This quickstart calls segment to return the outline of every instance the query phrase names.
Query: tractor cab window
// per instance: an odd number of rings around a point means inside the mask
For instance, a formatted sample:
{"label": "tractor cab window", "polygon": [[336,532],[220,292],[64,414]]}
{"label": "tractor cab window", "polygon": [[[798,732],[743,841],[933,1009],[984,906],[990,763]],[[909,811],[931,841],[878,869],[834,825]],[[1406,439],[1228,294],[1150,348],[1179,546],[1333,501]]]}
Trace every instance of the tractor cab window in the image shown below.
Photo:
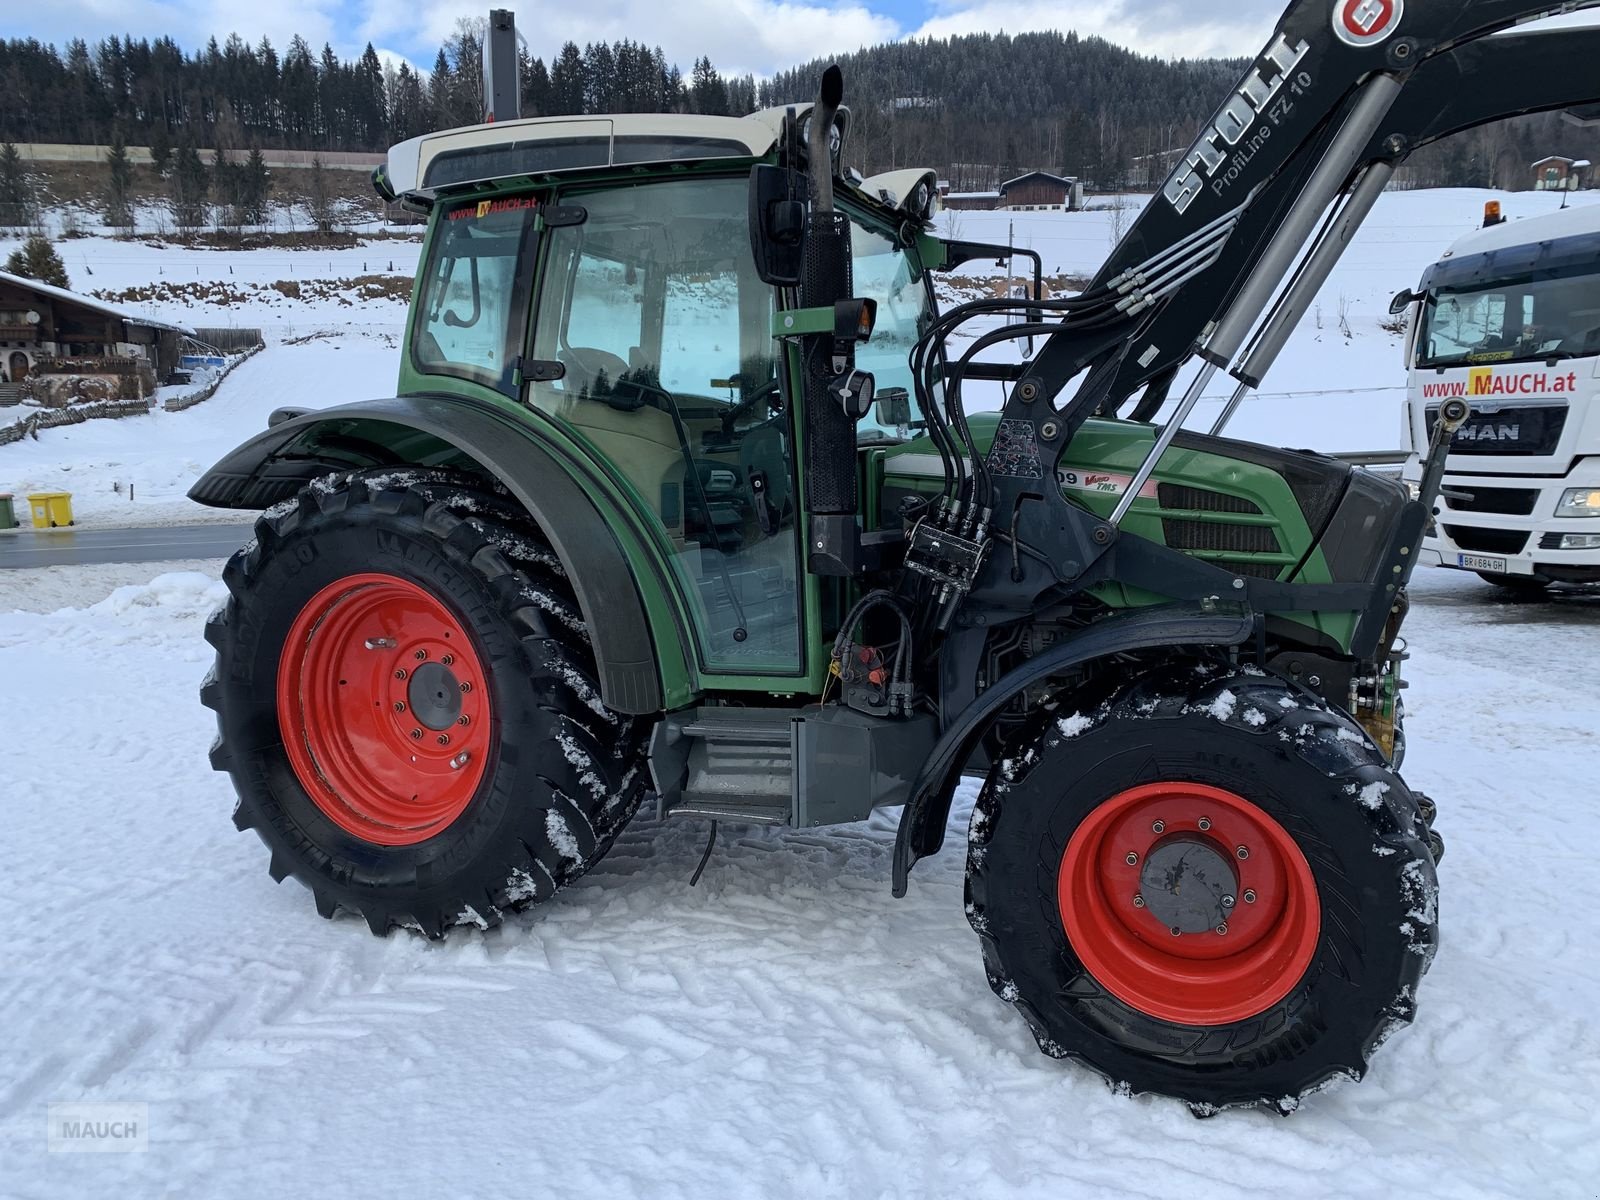
{"label": "tractor cab window", "polygon": [[560,365],[560,378],[530,384],[529,402],[569,425],[591,445],[610,473],[631,491],[640,514],[651,524],[695,613],[695,631],[703,663],[711,671],[794,673],[801,669],[798,560],[791,441],[771,327],[773,291],[759,279],[749,248],[745,179],[684,179],[563,195],[563,203],[583,206],[585,220],[549,230],[532,357]]}
{"label": "tractor cab window", "polygon": [[415,367],[422,372],[458,376],[510,393],[514,366],[525,324],[535,205],[533,197],[511,197],[493,201],[471,201],[446,209],[439,217],[421,287],[421,302],[414,306],[411,351]]}
{"label": "tractor cab window", "polygon": [[[914,247],[906,249],[886,235],[853,220],[852,227],[852,271],[855,296],[876,300],[878,307],[875,327],[870,341],[857,347],[856,367],[873,374],[877,395],[882,398],[896,389],[903,389],[915,415],[915,394],[909,360],[912,348],[932,319],[932,304],[926,276]],[[859,437],[869,440],[884,436],[905,436],[906,430],[880,422],[880,407],[876,404],[859,426]]]}

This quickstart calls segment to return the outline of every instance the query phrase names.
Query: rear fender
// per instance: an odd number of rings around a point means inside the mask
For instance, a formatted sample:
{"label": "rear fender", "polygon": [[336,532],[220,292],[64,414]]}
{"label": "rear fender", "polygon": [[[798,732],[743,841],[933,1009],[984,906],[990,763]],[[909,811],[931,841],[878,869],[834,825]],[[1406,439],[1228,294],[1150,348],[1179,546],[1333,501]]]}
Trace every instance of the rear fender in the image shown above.
{"label": "rear fender", "polygon": [[413,396],[381,399],[304,413],[279,410],[269,428],[230,452],[199,479],[188,495],[198,503],[220,508],[263,509],[288,498],[313,479],[332,473],[389,465],[446,466],[475,471],[500,481],[546,533],[567,571],[592,639],[604,702],[615,711],[648,715],[664,709],[664,671],[671,667],[679,680],[689,678],[681,637],[668,620],[665,629],[650,622],[643,588],[660,588],[659,580],[638,580],[619,531],[626,527],[620,514],[604,512],[576,480],[578,466],[552,444],[537,440],[533,428],[480,400]]}
{"label": "rear fender", "polygon": [[1239,646],[1249,640],[1257,627],[1257,616],[1243,605],[1207,601],[1140,609],[1101,620],[1002,676],[975,701],[959,713],[942,734],[912,788],[898,828],[893,867],[893,893],[897,897],[905,896],[910,869],[919,859],[937,852],[941,847],[956,784],[986,734],[1005,707],[1021,693],[1049,677],[1108,656],[1140,650]]}

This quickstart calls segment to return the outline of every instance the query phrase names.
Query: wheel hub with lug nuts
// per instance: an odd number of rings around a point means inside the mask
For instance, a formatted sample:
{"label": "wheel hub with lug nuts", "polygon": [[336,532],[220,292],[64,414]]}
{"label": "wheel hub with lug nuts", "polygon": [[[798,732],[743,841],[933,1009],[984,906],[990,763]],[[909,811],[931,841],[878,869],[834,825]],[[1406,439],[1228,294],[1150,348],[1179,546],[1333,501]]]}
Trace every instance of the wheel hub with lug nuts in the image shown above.
{"label": "wheel hub with lug nuts", "polygon": [[1177,834],[1163,838],[1144,856],[1140,875],[1140,891],[1150,916],[1179,934],[1194,934],[1216,930],[1225,920],[1229,907],[1223,902],[1236,894],[1239,883],[1227,855],[1207,839]]}
{"label": "wheel hub with lug nuts", "polygon": [[1312,960],[1320,930],[1320,903],[1311,867],[1288,830],[1268,813],[1236,793],[1208,785],[1172,782],[1137,786],[1116,794],[1093,808],[1067,841],[1058,876],[1058,906],[1071,947],[1094,980],[1124,1003],[1148,1015],[1184,1025],[1211,1026],[1247,1019],[1278,1003],[1299,981]]}
{"label": "wheel hub with lug nuts", "polygon": [[461,815],[475,794],[488,761],[493,725],[485,672],[467,629],[443,602],[421,586],[388,574],[368,573],[346,577],[322,589],[305,604],[285,639],[278,672],[278,711],[285,752],[304,790],[327,818],[347,832],[379,846],[412,845],[440,833]]}

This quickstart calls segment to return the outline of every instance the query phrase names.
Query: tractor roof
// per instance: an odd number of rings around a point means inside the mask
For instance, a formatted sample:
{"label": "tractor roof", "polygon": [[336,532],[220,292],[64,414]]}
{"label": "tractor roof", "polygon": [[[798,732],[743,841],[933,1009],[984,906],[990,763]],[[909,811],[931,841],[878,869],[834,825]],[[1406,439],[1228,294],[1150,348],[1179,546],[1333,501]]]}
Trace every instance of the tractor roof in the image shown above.
{"label": "tractor roof", "polygon": [[[489,186],[504,180],[632,168],[665,168],[723,160],[746,163],[767,157],[777,145],[789,107],[765,109],[743,117],[676,114],[619,114],[533,118],[477,125],[426,134],[393,146],[373,178],[381,196],[409,196],[427,203],[441,194]],[[895,218],[927,224],[936,206],[936,173],[925,169],[902,169],[867,178],[851,173],[842,180],[861,200]],[[839,154],[848,131],[849,110],[839,109]],[[803,123],[810,114],[810,104],[792,109]]]}
{"label": "tractor roof", "polygon": [[[772,150],[781,132],[784,109],[769,109],[744,117],[671,114],[626,114],[530,118],[465,127],[422,135],[390,148],[385,181],[395,193],[428,197],[459,188],[504,179],[614,168],[762,158]],[[810,105],[796,110],[803,120]]]}

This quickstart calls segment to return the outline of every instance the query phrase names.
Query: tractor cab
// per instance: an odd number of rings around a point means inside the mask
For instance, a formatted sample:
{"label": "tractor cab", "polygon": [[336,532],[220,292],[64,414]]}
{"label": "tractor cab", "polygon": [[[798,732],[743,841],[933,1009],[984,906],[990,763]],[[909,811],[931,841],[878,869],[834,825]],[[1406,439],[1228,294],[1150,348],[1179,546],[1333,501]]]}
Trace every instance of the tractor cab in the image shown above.
{"label": "tractor cab", "polygon": [[[435,211],[401,364],[400,395],[447,391],[534,410],[598,486],[614,494],[673,579],[703,672],[759,677],[816,677],[819,665],[805,654],[806,593],[794,410],[802,367],[783,334],[799,305],[795,288],[774,280],[765,258],[772,237],[751,172],[783,159],[804,166],[798,135],[811,114],[805,109],[759,113],[745,118],[622,116],[594,120],[528,119],[425,136],[395,147],[376,179],[380,192]],[[873,380],[877,397],[857,426],[859,444],[892,444],[910,435],[910,349],[932,320],[936,305],[923,249],[940,245],[926,233],[934,208],[931,172],[905,171],[840,185],[839,211],[846,214],[854,290],[876,314],[870,339],[857,344],[855,368]],[[837,157],[848,135],[848,111],[837,113],[831,151]]]}

